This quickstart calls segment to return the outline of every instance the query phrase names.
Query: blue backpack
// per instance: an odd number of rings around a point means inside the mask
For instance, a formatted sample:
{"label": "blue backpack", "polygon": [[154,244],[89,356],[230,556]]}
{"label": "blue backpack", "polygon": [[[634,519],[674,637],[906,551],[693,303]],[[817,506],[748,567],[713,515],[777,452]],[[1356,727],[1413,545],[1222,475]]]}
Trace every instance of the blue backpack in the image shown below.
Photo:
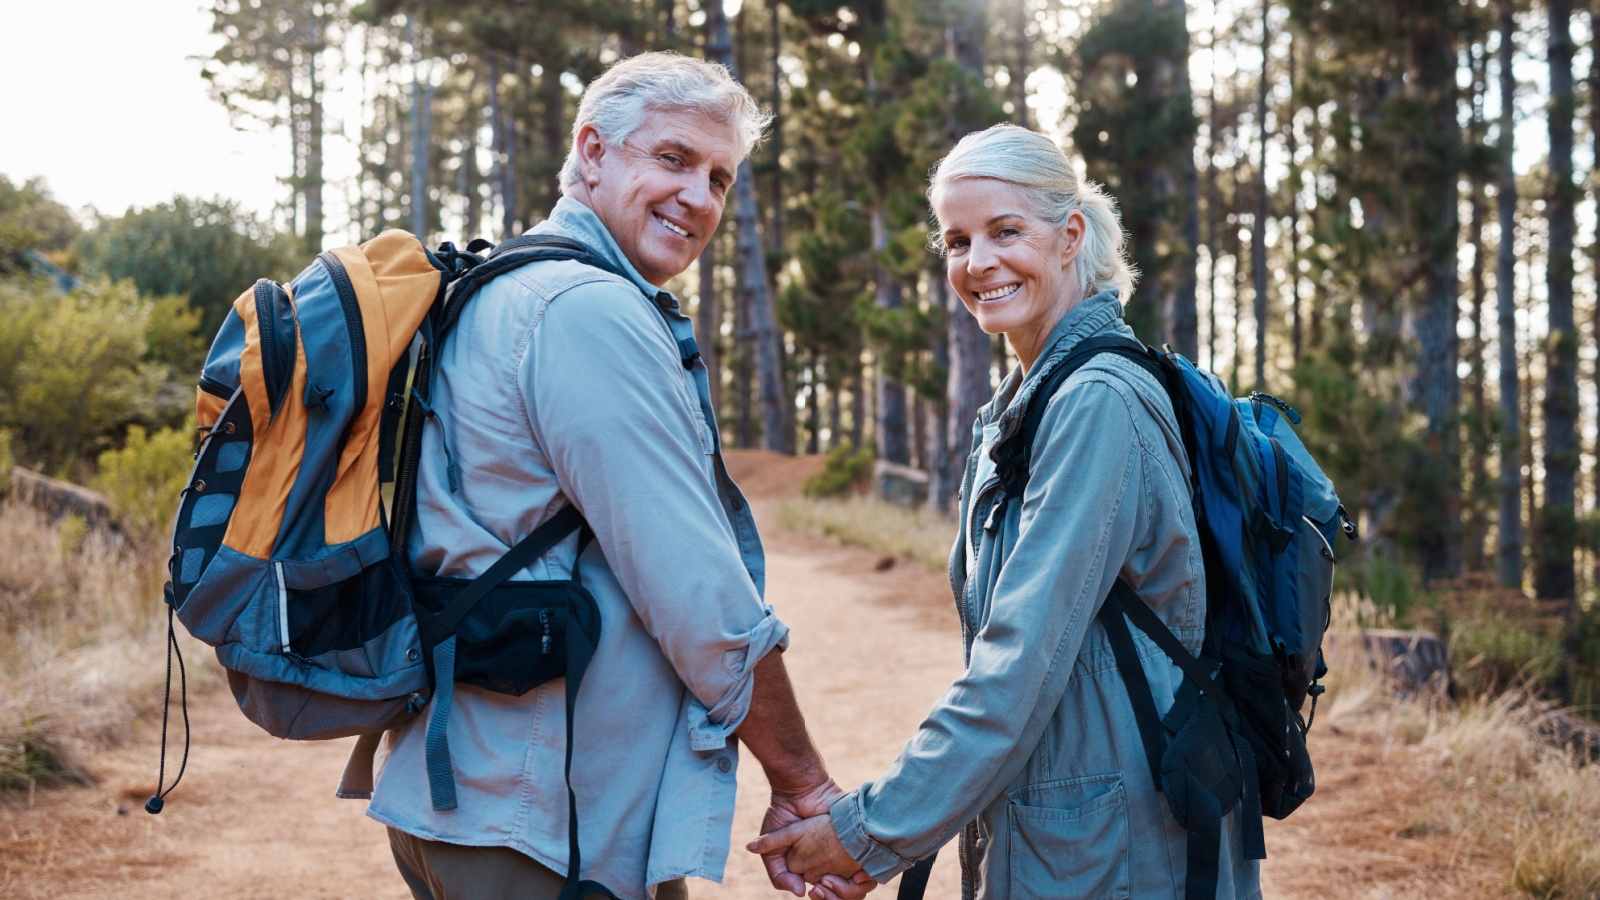
{"label": "blue backpack", "polygon": [[[1019,433],[993,450],[1005,497],[1020,499],[1028,480],[1030,450],[1047,402],[1066,379],[1099,353],[1114,353],[1138,364],[1167,391],[1192,469],[1191,491],[1206,571],[1207,629],[1200,657],[1194,657],[1131,588],[1119,579],[1099,613],[1132,704],[1155,784],[1189,833],[1187,897],[1215,897],[1222,817],[1236,808],[1242,809],[1246,858],[1266,858],[1260,817],[1285,818],[1312,795],[1315,781],[1306,739],[1326,670],[1320,648],[1328,620],[1337,535],[1357,538],[1356,529],[1329,480],[1291,429],[1301,418],[1285,401],[1260,392],[1235,400],[1221,380],[1169,349],[1165,353],[1125,338],[1108,336],[1085,340],[1047,375],[1030,402]],[[1127,623],[1141,629],[1186,675],[1168,716],[1159,717]]]}

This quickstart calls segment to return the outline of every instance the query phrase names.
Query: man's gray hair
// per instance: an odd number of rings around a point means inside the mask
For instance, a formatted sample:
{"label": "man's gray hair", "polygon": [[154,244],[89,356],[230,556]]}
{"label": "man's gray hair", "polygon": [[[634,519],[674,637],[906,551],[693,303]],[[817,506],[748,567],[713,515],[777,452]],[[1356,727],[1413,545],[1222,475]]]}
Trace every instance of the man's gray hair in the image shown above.
{"label": "man's gray hair", "polygon": [[649,113],[687,111],[698,112],[734,128],[741,149],[741,162],[762,139],[772,118],[723,65],[659,50],[622,59],[585,89],[572,129],[572,144],[559,176],[563,193],[580,181],[578,135],[586,125],[593,125],[609,149],[617,147],[642,125]]}
{"label": "man's gray hair", "polygon": [[[957,179],[988,178],[1016,185],[1030,194],[1036,214],[1059,229],[1074,210],[1083,213],[1087,227],[1077,262],[1084,283],[1085,297],[1115,287],[1123,304],[1130,300],[1138,274],[1126,255],[1126,238],[1114,200],[1094,182],[1080,181],[1069,159],[1049,137],[1012,124],[1002,124],[966,135],[930,174],[929,200],[933,203],[942,187]],[[944,252],[942,236],[936,232],[929,241],[933,250]]]}

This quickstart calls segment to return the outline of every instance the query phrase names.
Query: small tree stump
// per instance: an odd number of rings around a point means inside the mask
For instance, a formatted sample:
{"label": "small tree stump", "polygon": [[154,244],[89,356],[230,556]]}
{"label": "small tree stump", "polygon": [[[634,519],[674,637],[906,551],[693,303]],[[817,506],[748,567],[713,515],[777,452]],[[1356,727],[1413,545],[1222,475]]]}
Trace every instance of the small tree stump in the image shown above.
{"label": "small tree stump", "polygon": [[1372,669],[1383,673],[1397,692],[1403,696],[1418,694],[1450,695],[1451,679],[1447,646],[1439,637],[1429,632],[1392,629],[1369,629],[1360,631],[1330,630],[1324,637],[1325,655],[1344,660],[1363,657]]}
{"label": "small tree stump", "polygon": [[905,508],[916,509],[926,504],[928,494],[929,476],[922,470],[903,465],[881,461],[875,461],[873,471],[874,492],[882,499]]}

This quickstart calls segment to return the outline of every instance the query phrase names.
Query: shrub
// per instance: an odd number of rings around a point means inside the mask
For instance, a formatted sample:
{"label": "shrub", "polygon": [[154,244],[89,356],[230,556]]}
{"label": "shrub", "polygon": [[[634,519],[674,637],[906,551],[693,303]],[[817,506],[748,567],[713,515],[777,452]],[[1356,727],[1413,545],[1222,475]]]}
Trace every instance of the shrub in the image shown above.
{"label": "shrub", "polygon": [[170,524],[176,500],[186,483],[193,464],[191,436],[196,432],[193,419],[182,429],[166,428],[149,435],[141,425],[130,426],[123,448],[103,452],[98,459],[99,471],[94,485],[107,496],[117,517],[130,534],[140,541],[154,540]]}
{"label": "shrub", "polygon": [[853,452],[849,446],[841,444],[834,447],[828,452],[823,469],[806,480],[802,490],[807,497],[832,497],[841,496],[864,487],[871,477],[874,455],[870,449],[863,449]]}
{"label": "shrub", "polygon": [[0,498],[8,493],[11,487],[12,469],[15,464],[12,449],[12,435],[9,429],[0,428]]}

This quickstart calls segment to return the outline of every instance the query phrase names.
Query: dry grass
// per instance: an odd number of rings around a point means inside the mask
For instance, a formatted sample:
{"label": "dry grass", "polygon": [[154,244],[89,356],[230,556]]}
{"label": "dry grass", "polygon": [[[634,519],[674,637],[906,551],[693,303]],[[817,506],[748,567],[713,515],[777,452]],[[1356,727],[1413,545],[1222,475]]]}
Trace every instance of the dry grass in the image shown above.
{"label": "dry grass", "polygon": [[793,498],[784,500],[779,509],[780,524],[788,530],[828,537],[846,544],[862,547],[884,555],[913,561],[939,573],[945,573],[957,527],[955,521],[923,510],[908,510],[871,496],[856,495],[845,498]]}
{"label": "dry grass", "polygon": [[135,550],[126,539],[105,531],[88,529],[72,516],[54,524],[33,508],[7,501],[0,508],[0,628],[0,792],[31,791],[39,784],[89,781],[91,776],[82,761],[91,750],[125,741],[137,717],[159,707],[163,675],[164,624],[160,601],[161,567],[156,552]]}
{"label": "dry grass", "polygon": [[[1584,765],[1566,751],[1546,743],[1537,735],[1541,708],[1522,692],[1483,694],[1456,705],[1441,697],[1398,698],[1368,659],[1330,659],[1329,690],[1319,709],[1318,722],[1366,735],[1384,748],[1411,747],[1417,752],[1392,756],[1413,760],[1409,770],[1392,772],[1392,781],[1422,785],[1421,801],[1411,812],[1411,822],[1395,836],[1402,839],[1430,835],[1448,835],[1452,840],[1451,864],[1465,866],[1473,861],[1498,873],[1506,893],[1539,898],[1600,898],[1600,766]],[[1386,627],[1386,617],[1351,596],[1335,598],[1334,627]]]}

